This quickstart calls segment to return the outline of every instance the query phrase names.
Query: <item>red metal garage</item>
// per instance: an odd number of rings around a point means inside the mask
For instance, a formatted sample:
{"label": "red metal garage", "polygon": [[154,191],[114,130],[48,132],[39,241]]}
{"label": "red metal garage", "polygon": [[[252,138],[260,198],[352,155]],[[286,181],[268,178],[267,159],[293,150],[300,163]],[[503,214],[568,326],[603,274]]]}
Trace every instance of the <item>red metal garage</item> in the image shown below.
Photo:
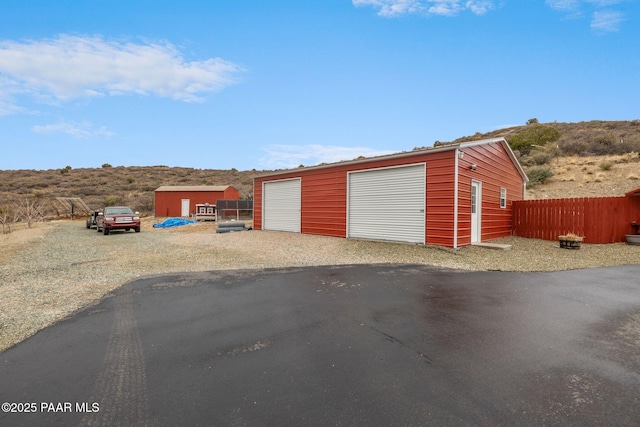
{"label": "red metal garage", "polygon": [[230,186],[162,186],[155,190],[155,217],[187,217],[196,212],[196,204],[208,204],[211,206],[215,206],[217,200],[239,200],[239,191]]}
{"label": "red metal garage", "polygon": [[453,248],[511,235],[512,201],[524,199],[527,178],[505,138],[483,140],[452,144],[390,155],[284,171],[254,178],[254,228],[258,230],[290,231],[339,237],[360,238],[441,245]]}

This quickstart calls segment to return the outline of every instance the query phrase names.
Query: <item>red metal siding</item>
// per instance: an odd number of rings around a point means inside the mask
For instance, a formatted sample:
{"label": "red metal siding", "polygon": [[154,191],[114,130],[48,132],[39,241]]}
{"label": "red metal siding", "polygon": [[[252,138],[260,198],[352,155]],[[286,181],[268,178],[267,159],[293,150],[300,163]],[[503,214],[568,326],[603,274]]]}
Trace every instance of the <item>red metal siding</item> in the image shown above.
{"label": "red metal siding", "polygon": [[[388,159],[316,169],[294,171],[275,176],[259,177],[254,180],[254,229],[262,229],[262,183],[271,180],[301,177],[302,204],[301,229],[302,233],[342,237],[346,237],[347,185],[347,172],[354,171],[427,162],[427,176],[426,243],[451,246],[453,241],[453,191],[454,151],[443,151],[402,158]],[[433,228],[433,236],[429,235]]]}
{"label": "red metal siding", "polygon": [[239,191],[232,187],[227,187],[223,193],[223,197],[219,197],[219,198],[215,200],[238,200],[240,199],[240,195]]}
{"label": "red metal siding", "polygon": [[328,174],[321,170],[312,170],[304,176],[301,182],[301,200],[302,206],[301,229],[302,233],[342,237],[346,237],[346,170],[336,170]]}
{"label": "red metal siding", "polygon": [[[490,240],[511,235],[512,225],[512,202],[518,200],[522,200],[524,195],[523,180],[504,147],[500,144],[487,144],[469,147],[463,149],[464,157],[459,160],[459,187],[458,246],[470,245],[471,239],[471,180],[476,180],[482,182],[481,229],[481,241]],[[500,208],[500,188],[507,188],[507,203],[506,208]],[[475,170],[469,169],[472,164],[477,165]]]}
{"label": "red metal siding", "polygon": [[[301,233],[346,237],[347,189],[347,172],[420,163],[426,163],[426,188],[425,243],[452,247],[456,245],[454,234],[455,215],[454,210],[456,149],[421,153],[404,157],[397,157],[352,163],[332,165],[324,168],[295,170],[276,175],[259,177],[254,180],[254,229],[262,230],[262,184],[268,181],[292,178],[301,178]],[[472,179],[482,181],[482,241],[511,235],[512,201],[523,199],[523,178],[500,142],[463,148],[464,158],[459,160],[459,187],[458,200],[459,206],[457,246],[470,245],[470,188]],[[507,207],[503,209],[499,205],[501,188],[507,188]],[[468,169],[471,164],[477,164],[475,172]]]}
{"label": "red metal siding", "polygon": [[237,190],[230,187],[223,191],[155,191],[155,217],[177,217],[181,216],[181,204],[182,199],[190,199],[190,213],[195,213],[195,204],[205,204],[203,203],[215,204],[217,200],[221,199],[230,200],[235,200],[239,199],[239,194]]}
{"label": "red metal siding", "polygon": [[332,168],[313,170],[301,170],[283,174],[276,177],[263,177],[254,179],[254,229],[262,230],[262,183],[270,181],[291,178],[301,178],[301,233],[341,237],[346,237],[346,180],[347,168]]}
{"label": "red metal siding", "polygon": [[253,221],[253,228],[257,230],[262,230],[262,196],[263,190],[262,183],[267,179],[254,178],[253,191],[254,202]]}
{"label": "red metal siding", "polygon": [[454,214],[455,154],[455,150],[450,150],[426,157],[427,163],[426,209],[426,244],[440,245],[450,247],[454,246]]}

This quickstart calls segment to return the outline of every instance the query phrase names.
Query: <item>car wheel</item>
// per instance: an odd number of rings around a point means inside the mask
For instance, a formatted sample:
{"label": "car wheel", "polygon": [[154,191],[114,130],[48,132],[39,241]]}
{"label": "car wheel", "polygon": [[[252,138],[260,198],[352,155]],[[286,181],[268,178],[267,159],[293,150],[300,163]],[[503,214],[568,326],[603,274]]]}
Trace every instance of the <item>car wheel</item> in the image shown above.
{"label": "car wheel", "polygon": [[135,227],[134,230],[136,233],[139,233],[141,229],[139,228],[141,227]]}
{"label": "car wheel", "polygon": [[104,226],[103,233],[104,235],[108,235],[109,233],[109,229],[108,229],[105,227]]}
{"label": "car wheel", "polygon": [[87,221],[86,224],[86,228],[89,229],[91,228],[90,222]]}

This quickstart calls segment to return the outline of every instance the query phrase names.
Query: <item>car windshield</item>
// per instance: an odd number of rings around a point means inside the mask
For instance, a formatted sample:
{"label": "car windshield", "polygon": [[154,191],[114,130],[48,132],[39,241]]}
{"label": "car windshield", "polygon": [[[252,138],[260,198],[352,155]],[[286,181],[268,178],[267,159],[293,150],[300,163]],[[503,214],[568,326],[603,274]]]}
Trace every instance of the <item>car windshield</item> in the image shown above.
{"label": "car windshield", "polygon": [[127,207],[113,207],[111,208],[106,208],[105,210],[105,214],[109,215],[120,214],[128,214],[133,215],[133,213],[131,209]]}

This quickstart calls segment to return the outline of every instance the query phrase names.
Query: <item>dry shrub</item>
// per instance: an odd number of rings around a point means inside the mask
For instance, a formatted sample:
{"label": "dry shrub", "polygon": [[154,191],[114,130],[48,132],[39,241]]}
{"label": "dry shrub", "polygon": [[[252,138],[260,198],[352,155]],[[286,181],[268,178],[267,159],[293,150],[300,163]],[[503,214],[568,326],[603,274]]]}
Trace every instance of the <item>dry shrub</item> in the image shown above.
{"label": "dry shrub", "polygon": [[596,155],[620,155],[628,153],[640,151],[640,136],[635,135],[625,138],[618,133],[602,131],[593,131],[589,132],[583,132],[578,135],[574,135],[570,138],[565,136],[559,140],[558,146],[563,155],[577,155],[581,156]]}
{"label": "dry shrub", "polygon": [[546,183],[554,174],[551,168],[545,167],[534,167],[526,171],[527,175],[529,179],[528,187],[531,188],[535,187],[537,185]]}
{"label": "dry shrub", "polygon": [[614,165],[614,163],[610,161],[605,161],[601,163],[600,162],[599,168],[604,171],[606,171],[611,170]]}
{"label": "dry shrub", "polygon": [[104,198],[104,205],[107,206],[115,206],[122,205],[123,203],[123,197],[116,195],[110,195]]}

